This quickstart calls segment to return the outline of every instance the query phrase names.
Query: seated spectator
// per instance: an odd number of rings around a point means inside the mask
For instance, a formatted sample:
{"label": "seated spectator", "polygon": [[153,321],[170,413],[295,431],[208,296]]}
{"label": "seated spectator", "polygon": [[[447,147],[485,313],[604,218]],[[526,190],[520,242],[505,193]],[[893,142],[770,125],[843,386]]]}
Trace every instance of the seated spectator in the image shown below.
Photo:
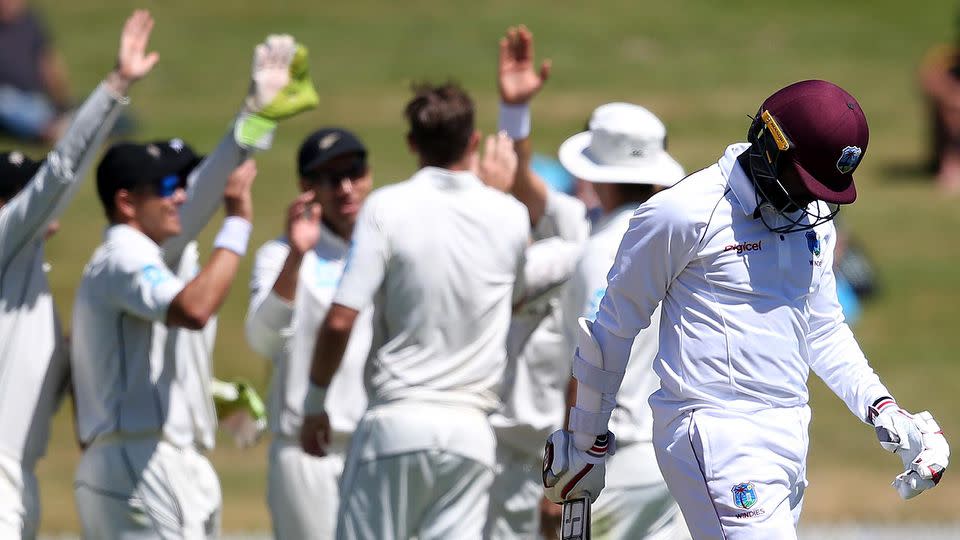
{"label": "seated spectator", "polygon": [[51,143],[60,138],[68,123],[65,113],[70,108],[69,91],[65,66],[60,55],[53,47],[43,22],[37,13],[26,5],[26,0],[0,0],[0,131],[20,139],[41,141]]}
{"label": "seated spectator", "polygon": [[960,193],[960,48],[955,45],[941,44],[930,49],[921,64],[919,72],[919,82],[928,104],[930,121],[931,141],[930,169],[936,174],[938,186],[944,191],[951,193]]}

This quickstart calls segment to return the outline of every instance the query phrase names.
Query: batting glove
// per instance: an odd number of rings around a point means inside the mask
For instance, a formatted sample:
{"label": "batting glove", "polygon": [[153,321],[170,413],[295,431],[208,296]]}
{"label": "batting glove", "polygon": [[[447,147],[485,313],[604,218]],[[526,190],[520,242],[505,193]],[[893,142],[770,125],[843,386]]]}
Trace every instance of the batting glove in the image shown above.
{"label": "batting glove", "polygon": [[880,443],[883,448],[900,456],[905,470],[897,476],[892,484],[903,499],[910,499],[937,485],[948,465],[949,447],[941,429],[928,411],[912,414],[900,408],[892,399],[886,398],[870,408],[869,416],[875,428]]}
{"label": "batting glove", "polygon": [[574,444],[572,434],[565,430],[556,430],[547,440],[544,452],[542,478],[546,497],[554,503],[561,504],[566,500],[586,497],[594,503],[605,485],[605,461],[607,456],[615,453],[615,438],[612,432],[597,437],[593,447],[586,451],[578,449]]}
{"label": "batting glove", "polygon": [[235,128],[235,138],[242,146],[260,149],[269,148],[276,122],[316,107],[319,99],[309,74],[308,53],[304,46],[296,43],[293,37],[288,35],[272,35],[255,48],[252,69],[250,90],[245,102],[244,110]]}
{"label": "batting glove", "polygon": [[232,436],[237,447],[244,448],[252,446],[256,443],[265,431],[267,426],[266,410],[263,401],[252,386],[243,381],[231,382],[214,379],[211,385],[211,391],[220,425]]}

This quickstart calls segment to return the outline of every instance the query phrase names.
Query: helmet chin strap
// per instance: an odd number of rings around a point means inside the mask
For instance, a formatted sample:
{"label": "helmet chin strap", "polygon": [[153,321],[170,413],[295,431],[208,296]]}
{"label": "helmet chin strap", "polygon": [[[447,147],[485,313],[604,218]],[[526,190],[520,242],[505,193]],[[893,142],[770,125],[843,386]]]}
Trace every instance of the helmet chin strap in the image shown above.
{"label": "helmet chin strap", "polygon": [[[798,203],[779,179],[780,159],[782,152],[758,113],[748,133],[748,140],[751,144],[748,153],[749,174],[755,187],[759,217],[766,227],[773,232],[783,234],[811,229],[833,219],[839,212],[840,206],[818,201],[806,204]],[[783,225],[780,218],[773,224],[768,219],[775,215],[787,221]]]}

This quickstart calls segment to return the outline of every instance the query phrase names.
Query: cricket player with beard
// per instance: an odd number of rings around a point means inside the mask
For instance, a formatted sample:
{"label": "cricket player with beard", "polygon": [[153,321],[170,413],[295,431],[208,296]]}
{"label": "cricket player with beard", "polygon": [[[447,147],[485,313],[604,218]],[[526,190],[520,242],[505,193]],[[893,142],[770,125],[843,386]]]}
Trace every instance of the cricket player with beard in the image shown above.
{"label": "cricket player with beard", "polygon": [[836,233],[832,219],[842,204],[851,204],[858,194],[852,176],[867,149],[868,129],[864,113],[854,97],[829,81],[809,80],[787,86],[765,99],[748,131],[746,143],[731,144],[717,162],[651,198],[636,210],[621,241],[595,321],[580,318],[574,368],[579,387],[567,428],[550,435],[545,452],[544,484],[551,500],[601,496],[608,456],[617,444],[608,427],[636,334],[651,325],[661,302],[660,348],[653,366],[662,383],[652,397],[654,444],[660,469],[695,539],[795,538],[806,485],[806,460],[810,414],[806,381],[811,368],[858,418],[874,428],[883,449],[899,454],[905,470],[892,483],[902,498],[909,499],[937,485],[948,464],[949,446],[930,412],[911,414],[900,408],[868,363],[844,319],[837,297],[832,265]]}
{"label": "cricket player with beard", "polygon": [[[87,447],[77,471],[75,490],[86,537],[144,536],[177,538],[218,535],[221,500],[217,476],[200,452],[212,448],[217,421],[212,400],[210,366],[214,329],[211,323],[230,286],[249,237],[251,210],[249,189],[257,170],[252,161],[239,162],[250,150],[267,148],[277,121],[314,106],[318,100],[306,72],[306,52],[288,36],[272,36],[255,49],[251,91],[234,126],[213,154],[201,162],[183,141],[114,145],[98,167],[98,192],[110,223],[104,242],[86,268],[75,305],[72,362],[80,441]],[[194,239],[214,212],[216,199],[223,198],[228,215],[218,235],[210,262],[200,269]]]}
{"label": "cricket player with beard", "polygon": [[[542,396],[555,396],[548,410],[553,412],[556,426],[562,425],[571,366],[568,360],[574,348],[575,327],[569,327],[581,315],[593,315],[606,284],[605,279],[628,221],[634,210],[655,192],[682,179],[683,169],[665,150],[666,129],[662,122],[645,108],[625,103],[612,103],[599,107],[590,118],[589,130],[570,137],[560,148],[559,157],[566,170],[579,180],[591,183],[603,209],[570,280],[561,291],[557,313],[565,319],[558,345],[551,350],[539,344],[534,333],[527,346],[530,356],[526,363],[542,366],[537,375],[524,382],[523,392],[515,391],[514,401],[534,402]],[[598,500],[593,510],[593,530],[598,538],[622,539],[645,538],[685,538],[685,532],[679,512],[659,472],[652,447],[651,413],[646,401],[659,382],[650,368],[658,346],[656,333],[643,331],[634,342],[627,382],[618,395],[618,406],[612,420],[619,434],[619,453],[610,462],[611,493]],[[529,103],[541,87],[550,66],[546,62],[538,75],[533,68],[533,36],[524,26],[509,29],[500,46],[501,123],[512,129],[523,125],[525,130],[517,134],[516,147],[520,164],[530,163],[531,153]],[[540,208],[547,217],[564,203],[580,211],[566,214],[566,227],[584,222],[585,206],[577,200],[549,191],[541,179],[524,167],[519,167],[514,191],[535,215]],[[522,476],[517,470],[498,476],[493,487],[504,486],[502,525],[521,510],[529,517],[535,507],[519,483]],[[543,535],[549,538],[556,534],[559,507],[548,501],[541,507],[540,518]],[[528,474],[522,485],[537,484],[535,504],[542,496],[541,459],[537,460],[536,474]],[[528,526],[506,535],[501,524],[497,538],[532,537]],[[514,408],[518,412],[537,410],[528,406]],[[562,377],[549,377],[559,369]],[[510,441],[505,437],[500,438],[501,445]]]}
{"label": "cricket player with beard", "polygon": [[372,340],[371,309],[362,310],[350,335],[342,365],[331,382],[324,406],[331,422],[331,440],[322,457],[306,454],[298,443],[305,399],[316,333],[329,309],[343,271],[358,214],[374,183],[365,147],[357,136],[343,128],[323,128],[305,138],[298,153],[299,195],[289,207],[285,235],[267,243],[258,250],[251,280],[251,300],[245,329],[249,346],[274,362],[268,413],[273,440],[270,451],[267,495],[275,537],[281,540],[328,539],[335,535],[339,485],[349,440],[367,405],[362,375]]}
{"label": "cricket player with beard", "polygon": [[530,229],[527,211],[514,199],[483,183],[500,186],[512,183],[517,161],[509,137],[488,137],[482,162],[478,165],[479,132],[475,131],[473,102],[459,86],[450,83],[438,86],[420,85],[404,111],[410,126],[406,141],[422,167],[410,180],[382,188],[369,196],[356,223],[351,252],[333,303],[318,333],[305,403],[301,441],[306,451],[320,456],[331,443],[331,421],[324,409],[331,379],[338,370],[351,333],[362,310],[373,308],[373,341],[365,373],[369,407],[354,432],[343,475],[336,537],[342,539],[481,539],[493,474],[495,439],[486,415],[499,404],[495,389],[502,376],[505,358],[504,350],[515,282],[522,269]]}
{"label": "cricket player with beard", "polygon": [[135,11],[127,20],[122,31],[116,67],[78,109],[69,129],[43,162],[33,162],[18,152],[0,154],[0,538],[31,538],[37,535],[40,513],[34,465],[45,453],[48,439],[50,418],[58,406],[69,380],[69,367],[59,323],[44,270],[44,241],[57,229],[57,219],[72,199],[122,108],[128,103],[127,92],[131,84],[149,73],[158,60],[157,53],[144,53],[154,22],[147,11]]}

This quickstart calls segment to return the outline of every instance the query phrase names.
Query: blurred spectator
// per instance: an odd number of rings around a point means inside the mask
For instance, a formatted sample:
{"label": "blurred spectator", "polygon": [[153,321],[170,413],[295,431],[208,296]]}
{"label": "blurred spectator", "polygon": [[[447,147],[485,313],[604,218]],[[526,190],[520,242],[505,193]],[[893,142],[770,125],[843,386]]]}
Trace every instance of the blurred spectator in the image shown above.
{"label": "blurred spectator", "polygon": [[43,22],[37,13],[26,5],[26,0],[0,0],[0,130],[21,139],[38,140],[51,143],[59,138],[67,124],[66,111],[70,108],[69,89],[65,65],[60,55],[53,47]]}
{"label": "blurred spectator", "polygon": [[873,298],[877,292],[878,285],[873,263],[867,255],[859,242],[850,233],[844,222],[835,218],[837,233],[837,243],[835,249],[835,260],[834,267],[838,298],[847,324],[852,326],[858,321],[861,311],[861,304]]}
{"label": "blurred spectator", "polygon": [[928,104],[930,123],[930,170],[936,173],[938,186],[946,192],[955,193],[960,192],[960,48],[956,45],[941,44],[930,49],[921,64],[919,72],[919,82]]}

